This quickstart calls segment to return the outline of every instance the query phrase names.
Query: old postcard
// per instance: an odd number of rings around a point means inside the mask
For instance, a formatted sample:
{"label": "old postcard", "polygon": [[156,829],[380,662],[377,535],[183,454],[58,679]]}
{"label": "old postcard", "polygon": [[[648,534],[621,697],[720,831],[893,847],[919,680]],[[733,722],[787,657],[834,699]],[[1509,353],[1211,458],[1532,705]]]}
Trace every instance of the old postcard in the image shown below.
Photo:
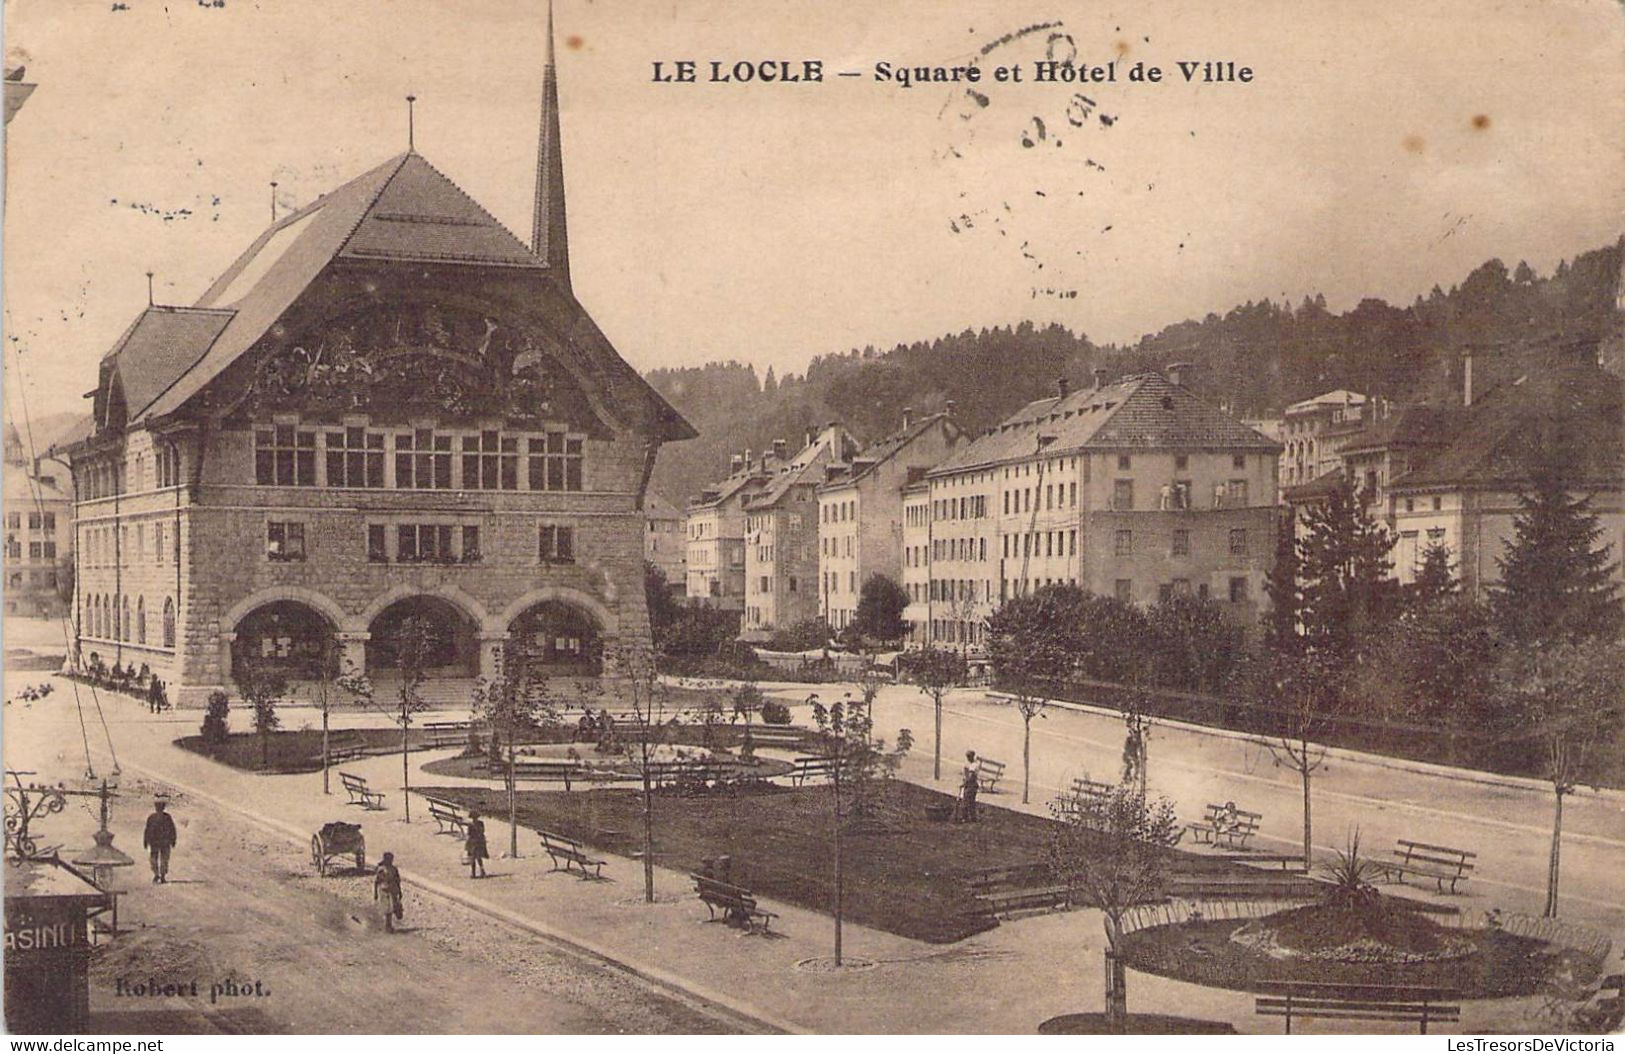
{"label": "old postcard", "polygon": [[1255,0],[593,3],[589,0],[7,0],[4,27],[4,1022],[9,1033],[130,1038],[281,1034],[1531,1035],[1612,1051],[1625,1006],[1625,9],[1612,0],[1364,0],[1334,5]]}

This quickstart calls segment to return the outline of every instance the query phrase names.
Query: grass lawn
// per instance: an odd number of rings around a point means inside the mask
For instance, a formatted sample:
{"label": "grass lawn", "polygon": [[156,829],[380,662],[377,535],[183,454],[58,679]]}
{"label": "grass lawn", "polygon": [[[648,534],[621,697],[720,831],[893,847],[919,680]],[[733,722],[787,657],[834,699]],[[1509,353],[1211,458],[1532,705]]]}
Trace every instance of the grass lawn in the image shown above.
{"label": "grass lawn", "polygon": [[[847,919],[932,944],[956,941],[998,925],[965,884],[965,875],[976,870],[1044,861],[1057,821],[979,803],[982,820],[972,825],[925,820],[926,805],[952,803],[949,796],[899,780],[885,784],[880,812],[868,831],[845,838]],[[794,788],[772,786],[755,791],[695,797],[660,794],[655,801],[656,860],[673,869],[696,871],[706,856],[731,855],[735,880],[763,896],[830,914],[833,896],[831,797],[827,785]],[[520,790],[518,799],[521,826],[550,829],[611,853],[630,855],[641,850],[641,804],[633,790],[596,789],[562,792]],[[506,798],[500,789],[423,788],[424,792],[451,799],[498,818],[507,816]],[[1210,871],[1234,866],[1178,852],[1176,868]]]}
{"label": "grass lawn", "polygon": [[[322,734],[319,729],[292,731],[280,731],[272,734],[269,752],[270,767],[262,765],[262,744],[259,736],[251,732],[231,733],[225,743],[217,747],[206,744],[198,734],[174,740],[181,748],[244,771],[268,771],[280,774],[295,774],[321,770]],[[360,737],[369,754],[384,754],[400,751],[400,730],[388,728],[343,730],[348,738]],[[429,745],[421,732],[412,732],[412,750],[424,749]]]}
{"label": "grass lawn", "polygon": [[1472,941],[1477,948],[1464,958],[1442,961],[1407,963],[1364,963],[1277,959],[1231,940],[1230,935],[1246,921],[1229,919],[1149,927],[1125,937],[1125,961],[1137,970],[1195,983],[1241,991],[1260,991],[1263,982],[1298,981],[1333,983],[1403,985],[1450,988],[1461,993],[1460,998],[1483,998],[1525,995],[1537,992],[1567,954],[1541,941],[1490,930],[1448,930]]}

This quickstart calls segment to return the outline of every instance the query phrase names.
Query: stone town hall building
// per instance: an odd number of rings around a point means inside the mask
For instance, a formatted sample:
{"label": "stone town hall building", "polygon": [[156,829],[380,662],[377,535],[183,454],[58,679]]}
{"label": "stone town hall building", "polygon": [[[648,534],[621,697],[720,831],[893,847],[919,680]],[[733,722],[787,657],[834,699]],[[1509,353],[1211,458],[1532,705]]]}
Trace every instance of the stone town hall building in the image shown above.
{"label": "stone town hall building", "polygon": [[532,245],[526,246],[411,148],[272,225],[191,307],[149,306],[100,363],[92,433],[69,448],[76,489],[76,661],[149,667],[171,685],[171,697],[195,704],[246,660],[309,676],[326,639],[337,638],[343,661],[388,676],[398,627],[408,616],[424,616],[439,630],[431,664],[436,678],[470,678],[492,669],[499,642],[518,641],[528,662],[555,675],[593,675],[614,664],[618,644],[649,641],[643,586],[644,498],[660,444],[695,432],[618,354],[571,292],[555,77],[551,39],[545,72]]}

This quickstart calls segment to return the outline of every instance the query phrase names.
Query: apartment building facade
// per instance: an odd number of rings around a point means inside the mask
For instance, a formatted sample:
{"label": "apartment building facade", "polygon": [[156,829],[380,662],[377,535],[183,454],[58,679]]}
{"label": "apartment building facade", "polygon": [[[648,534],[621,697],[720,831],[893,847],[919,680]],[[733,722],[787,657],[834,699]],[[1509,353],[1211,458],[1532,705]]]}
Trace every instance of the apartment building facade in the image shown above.
{"label": "apartment building facade", "polygon": [[818,578],[820,610],[831,627],[838,631],[852,624],[864,581],[879,574],[901,584],[904,572],[904,490],[968,439],[963,429],[953,422],[951,403],[949,411],[918,417],[905,407],[901,429],[862,449],[848,461],[830,466],[818,491]]}

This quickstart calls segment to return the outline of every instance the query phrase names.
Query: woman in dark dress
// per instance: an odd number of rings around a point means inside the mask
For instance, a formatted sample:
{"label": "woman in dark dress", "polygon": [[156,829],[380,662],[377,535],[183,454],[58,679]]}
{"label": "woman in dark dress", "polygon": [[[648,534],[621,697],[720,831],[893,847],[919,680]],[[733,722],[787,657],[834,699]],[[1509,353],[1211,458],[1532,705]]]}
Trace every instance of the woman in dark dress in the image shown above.
{"label": "woman in dark dress", "polygon": [[465,852],[471,871],[471,878],[485,877],[485,861],[489,855],[486,840],[485,826],[478,813],[471,811],[468,823],[465,844]]}

